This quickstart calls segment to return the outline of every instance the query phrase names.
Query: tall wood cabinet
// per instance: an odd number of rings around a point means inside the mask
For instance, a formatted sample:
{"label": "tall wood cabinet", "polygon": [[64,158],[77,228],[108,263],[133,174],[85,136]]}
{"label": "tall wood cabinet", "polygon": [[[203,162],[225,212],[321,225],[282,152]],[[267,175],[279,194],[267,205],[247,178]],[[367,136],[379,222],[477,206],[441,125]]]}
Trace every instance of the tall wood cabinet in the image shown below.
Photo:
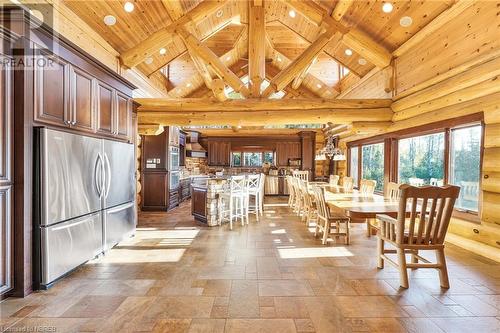
{"label": "tall wood cabinet", "polygon": [[301,142],[276,142],[276,160],[278,166],[288,166],[288,160],[291,159],[301,158]]}
{"label": "tall wood cabinet", "polygon": [[[4,294],[12,289],[12,264],[13,260],[12,243],[13,232],[12,217],[13,198],[12,197],[13,186],[12,169],[12,119],[13,115],[12,111],[13,75],[11,68],[8,66],[0,66],[0,296]],[[7,58],[0,54],[0,60],[3,62]]]}
{"label": "tall wood cabinet", "polygon": [[208,165],[215,166],[230,166],[230,162],[231,146],[230,142],[214,140],[208,140]]}
{"label": "tall wood cabinet", "polygon": [[128,141],[132,141],[131,133],[132,117],[132,99],[125,94],[98,79],[84,70],[67,62],[58,56],[36,49],[36,55],[52,65],[48,67],[37,67],[34,71],[34,119],[36,123],[59,126],[68,127],[74,130],[97,134]]}

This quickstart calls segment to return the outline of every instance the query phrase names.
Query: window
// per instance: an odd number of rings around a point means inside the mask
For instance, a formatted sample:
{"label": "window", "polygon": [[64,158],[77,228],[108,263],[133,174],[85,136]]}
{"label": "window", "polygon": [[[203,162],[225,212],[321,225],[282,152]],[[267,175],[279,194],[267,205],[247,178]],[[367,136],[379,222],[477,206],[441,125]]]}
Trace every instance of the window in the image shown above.
{"label": "window", "polygon": [[262,153],[260,152],[244,152],[243,155],[243,160],[244,166],[249,166],[247,167],[256,166],[262,166]]}
{"label": "window", "polygon": [[379,144],[374,144],[362,146],[362,178],[365,179],[375,180],[377,182],[376,187],[376,191],[382,191],[384,184],[384,143],[377,143]]}
{"label": "window", "polygon": [[241,152],[231,152],[231,166],[235,166],[236,167],[241,166]]}
{"label": "window", "polygon": [[450,141],[450,158],[449,183],[456,185],[461,187],[460,194],[455,206],[458,210],[472,211],[477,212],[479,203],[480,156],[481,152],[481,147],[482,129],[481,125],[477,125],[471,127],[451,129]]}
{"label": "window", "polygon": [[263,161],[268,163],[273,164],[274,158],[274,154],[271,150],[271,152],[264,152],[263,155]]}
{"label": "window", "polygon": [[349,160],[350,166],[350,175],[353,179],[353,183],[355,187],[359,184],[358,180],[358,176],[359,156],[359,148],[357,147],[353,147],[351,148],[350,149],[350,162]]}
{"label": "window", "polygon": [[414,137],[399,140],[398,174],[399,182],[417,186],[429,185],[440,186],[444,185],[444,132],[439,133]]}

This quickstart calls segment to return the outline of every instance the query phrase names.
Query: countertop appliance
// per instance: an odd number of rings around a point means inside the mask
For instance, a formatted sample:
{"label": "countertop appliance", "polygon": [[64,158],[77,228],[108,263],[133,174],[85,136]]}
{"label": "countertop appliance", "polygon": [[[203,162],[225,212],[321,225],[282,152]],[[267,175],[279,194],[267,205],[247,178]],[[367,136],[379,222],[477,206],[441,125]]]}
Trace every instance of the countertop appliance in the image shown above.
{"label": "countertop appliance", "polygon": [[35,229],[36,283],[38,288],[45,289],[58,279],[85,262],[106,251],[125,238],[134,234],[137,221],[135,198],[136,188],[134,146],[131,144],[73,134],[45,128],[37,128],[35,134],[36,146],[35,165],[35,208],[34,213]]}

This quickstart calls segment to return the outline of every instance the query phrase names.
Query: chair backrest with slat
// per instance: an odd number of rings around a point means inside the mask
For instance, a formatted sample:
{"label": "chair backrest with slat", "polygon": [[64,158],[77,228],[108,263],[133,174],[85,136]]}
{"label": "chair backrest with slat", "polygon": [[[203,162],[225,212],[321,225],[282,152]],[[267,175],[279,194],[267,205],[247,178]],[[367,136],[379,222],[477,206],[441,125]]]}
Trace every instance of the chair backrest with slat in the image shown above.
{"label": "chair backrest with slat", "polygon": [[318,218],[320,218],[324,220],[328,220],[330,218],[329,209],[326,203],[324,193],[324,189],[321,187],[317,186],[313,186],[312,189],[313,192],[316,205]]}
{"label": "chair backrest with slat", "polygon": [[309,171],[294,171],[293,174],[294,177],[301,179],[305,181],[308,181],[309,177]]}
{"label": "chair backrest with slat", "polygon": [[400,189],[399,191],[400,185],[400,184],[393,182],[388,182],[385,188],[385,197],[395,200],[399,199],[400,193]]}
{"label": "chair backrest with slat", "polygon": [[308,184],[304,181],[299,179],[297,180],[299,189],[304,203],[307,207],[312,207],[312,202],[308,189]]}
{"label": "chair backrest with slat", "polygon": [[337,186],[339,182],[340,177],[337,175],[330,175],[329,178],[329,185],[332,186]]}
{"label": "chair backrest with slat", "polygon": [[247,183],[246,176],[242,175],[240,176],[232,176],[230,179],[230,193],[233,194],[241,194],[246,193],[247,189]]}
{"label": "chair backrest with slat", "polygon": [[260,188],[260,178],[261,178],[259,174],[255,175],[248,175],[247,180],[247,188],[249,193],[254,194],[258,192]]}
{"label": "chair backrest with slat", "polygon": [[374,180],[372,180],[362,179],[360,183],[360,191],[362,194],[366,194],[369,195],[374,193],[376,186],[377,182]]}
{"label": "chair backrest with slat", "polygon": [[288,189],[290,195],[295,195],[293,185],[294,178],[291,176],[286,176],[286,182]]}
{"label": "chair backrest with slat", "polygon": [[343,185],[345,191],[352,191],[353,189],[354,184],[353,179],[352,177],[343,177],[342,185]]}
{"label": "chair backrest with slat", "polygon": [[[400,244],[417,244],[422,246],[429,245],[443,245],[455,202],[458,197],[461,187],[448,185],[443,187],[435,187],[431,186],[417,187],[405,184],[400,187],[400,198],[397,225],[396,242]],[[410,216],[408,226],[405,231],[406,216]]]}

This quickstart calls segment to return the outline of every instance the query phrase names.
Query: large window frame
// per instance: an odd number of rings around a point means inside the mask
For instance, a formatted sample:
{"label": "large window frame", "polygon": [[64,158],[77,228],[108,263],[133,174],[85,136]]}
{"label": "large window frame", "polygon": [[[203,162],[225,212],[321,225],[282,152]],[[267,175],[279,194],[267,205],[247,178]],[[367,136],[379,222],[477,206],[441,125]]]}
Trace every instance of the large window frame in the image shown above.
{"label": "large window frame", "polygon": [[[394,182],[398,182],[399,172],[398,168],[399,154],[398,150],[399,140],[415,137],[439,133],[444,133],[444,163],[443,178],[444,184],[450,184],[451,160],[451,134],[453,130],[481,125],[480,159],[479,170],[481,175],[484,151],[484,134],[485,130],[483,113],[477,113],[466,116],[424,125],[378,136],[347,143],[347,174],[352,177],[354,173],[357,173],[358,179],[362,180],[362,147],[368,145],[384,142],[384,184],[390,181]],[[473,222],[480,222],[479,216],[481,208],[480,197],[478,211],[472,211],[455,208],[453,216]],[[351,170],[351,153],[356,151],[356,147],[359,155],[358,167],[357,170]],[[479,186],[481,189],[481,177],[479,177]],[[355,187],[360,185],[357,183]]]}
{"label": "large window frame", "polygon": [[[248,150],[239,150],[231,151],[230,155],[231,157],[231,167],[253,168],[260,168],[266,162],[265,158],[266,154],[270,154],[272,156],[272,160],[271,164],[275,166],[276,159],[276,155],[274,151],[270,150],[254,150],[250,149]],[[260,159],[261,163],[260,165],[246,165],[245,160],[245,153],[250,153],[259,154],[261,155]],[[239,154],[240,158],[240,165],[234,165],[233,154]]]}

